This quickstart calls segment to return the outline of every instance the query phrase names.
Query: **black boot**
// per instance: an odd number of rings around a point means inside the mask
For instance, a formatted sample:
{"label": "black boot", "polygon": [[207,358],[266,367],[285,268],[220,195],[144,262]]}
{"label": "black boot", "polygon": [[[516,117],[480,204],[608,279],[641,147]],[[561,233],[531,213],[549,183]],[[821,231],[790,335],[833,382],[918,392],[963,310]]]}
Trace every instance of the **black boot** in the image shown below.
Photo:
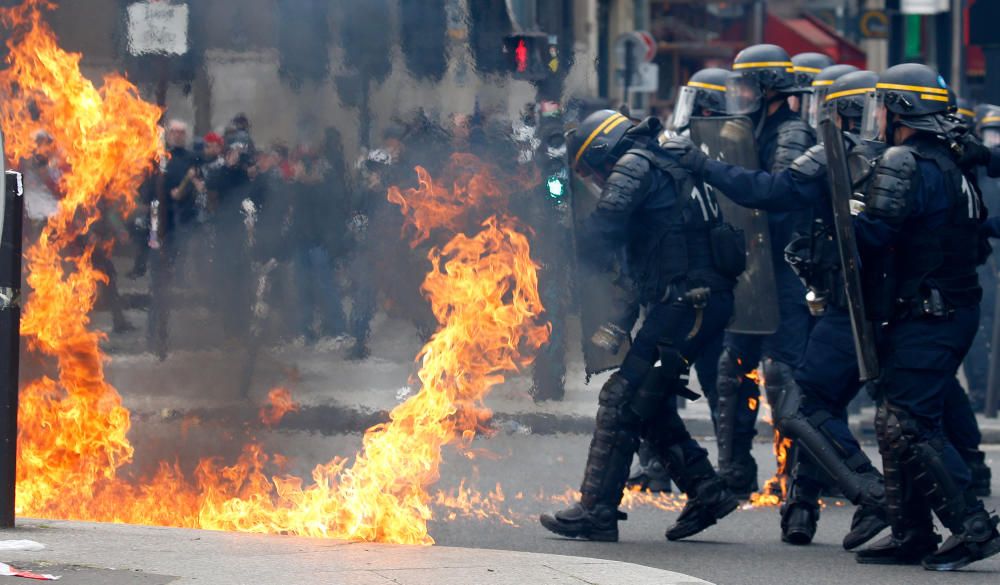
{"label": "black boot", "polygon": [[856,510],[852,520],[850,532],[845,536],[842,543],[845,550],[851,550],[863,545],[868,542],[889,526],[884,506],[860,505]]}
{"label": "black boot", "polygon": [[693,494],[689,494],[689,499],[677,520],[666,532],[666,538],[671,541],[683,539],[698,533],[715,524],[720,519],[726,516],[738,507],[739,503],[733,494],[729,492],[720,478],[716,477],[701,483]]}
{"label": "black boot", "polygon": [[627,514],[619,511],[614,507],[605,505],[596,505],[590,508],[586,508],[581,504],[576,504],[569,508],[551,514],[541,514],[540,523],[547,529],[559,535],[571,538],[581,538],[594,541],[613,542],[618,542],[618,520],[627,520]]}
{"label": "black boot", "polygon": [[962,531],[954,534],[934,553],[924,558],[922,563],[925,569],[939,571],[955,571],[972,563],[1000,553],[1000,534],[997,529],[999,519],[995,516],[991,516],[984,510],[980,509],[970,514],[963,523]]}
{"label": "black boot", "polygon": [[933,554],[941,540],[940,536],[933,532],[919,531],[915,530],[906,532],[899,536],[891,534],[877,541],[871,546],[856,553],[856,562],[863,564],[902,565],[913,565],[918,564],[927,556]]}
{"label": "black boot", "polygon": [[688,462],[684,460],[684,454],[680,447],[675,445],[666,450],[663,455],[672,478],[679,488],[687,494],[688,500],[677,520],[666,532],[666,538],[671,541],[683,539],[698,533],[713,525],[738,507],[739,503],[705,457]]}
{"label": "black boot", "polygon": [[671,484],[669,473],[663,461],[653,453],[648,442],[643,441],[640,446],[636,463],[634,464],[626,485],[631,489],[636,489],[658,493],[672,493]]}
{"label": "black boot", "polygon": [[618,541],[617,521],[626,519],[626,515],[617,510],[629,473],[630,464],[639,446],[639,422],[630,406],[633,390],[624,378],[616,373],[610,377],[601,389],[595,430],[591,442],[581,490],[581,502],[565,510],[540,516],[540,522],[546,529],[563,536],[601,541]]}
{"label": "black boot", "polygon": [[810,544],[816,532],[820,511],[818,500],[818,487],[802,481],[794,480],[789,491],[787,501],[781,506],[781,519],[782,541],[794,545],[806,545]]}
{"label": "black boot", "polygon": [[719,474],[728,488],[738,499],[745,500],[759,490],[757,465],[748,448],[738,449],[738,453],[730,465],[725,469],[720,469]]}

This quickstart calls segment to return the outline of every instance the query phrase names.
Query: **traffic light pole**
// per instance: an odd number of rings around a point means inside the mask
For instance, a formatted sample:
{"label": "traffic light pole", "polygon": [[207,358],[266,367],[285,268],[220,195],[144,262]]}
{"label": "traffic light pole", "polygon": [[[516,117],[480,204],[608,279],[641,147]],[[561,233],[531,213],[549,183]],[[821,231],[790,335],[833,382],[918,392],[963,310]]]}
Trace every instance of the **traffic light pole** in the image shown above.
{"label": "traffic light pole", "polygon": [[633,54],[635,43],[629,39],[625,44],[624,74],[623,87],[623,103],[626,107],[630,107],[630,95],[631,81],[635,73],[633,59]]}
{"label": "traffic light pole", "polygon": [[[15,486],[16,480],[18,389],[20,334],[20,302],[23,202],[20,177],[19,173],[5,173],[3,206],[0,210],[0,272],[0,442],[2,449],[0,456],[0,528],[13,528],[15,520]],[[2,150],[0,150],[0,162],[2,162]]]}

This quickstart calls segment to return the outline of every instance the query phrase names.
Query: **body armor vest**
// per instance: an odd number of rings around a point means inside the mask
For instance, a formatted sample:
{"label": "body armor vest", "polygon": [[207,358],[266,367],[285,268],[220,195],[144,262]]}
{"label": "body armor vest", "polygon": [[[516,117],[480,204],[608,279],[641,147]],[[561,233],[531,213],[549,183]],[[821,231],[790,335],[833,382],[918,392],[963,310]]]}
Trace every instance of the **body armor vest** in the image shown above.
{"label": "body armor vest", "polygon": [[[690,288],[704,285],[716,290],[732,288],[735,284],[735,277],[742,269],[735,270],[736,274],[728,277],[726,266],[719,266],[720,246],[716,232],[729,225],[723,223],[720,209],[711,192],[693,180],[690,173],[681,167],[670,157],[651,149],[633,149],[628,152],[649,160],[651,166],[669,178],[676,195],[675,204],[661,208],[644,208],[634,217],[636,230],[645,237],[631,239],[627,250],[630,267],[641,286],[641,295],[644,302],[661,300],[671,285],[685,285]],[[648,201],[655,202],[656,195],[652,193]]]}
{"label": "body armor vest", "polygon": [[981,260],[979,226],[984,219],[981,198],[973,182],[965,177],[944,145],[933,139],[921,139],[907,146],[918,160],[932,161],[944,175],[945,195],[950,203],[948,223],[933,229],[904,229],[895,256],[895,295],[897,302],[906,305],[922,301],[936,289],[949,307],[961,307],[979,304],[982,295],[976,268]]}

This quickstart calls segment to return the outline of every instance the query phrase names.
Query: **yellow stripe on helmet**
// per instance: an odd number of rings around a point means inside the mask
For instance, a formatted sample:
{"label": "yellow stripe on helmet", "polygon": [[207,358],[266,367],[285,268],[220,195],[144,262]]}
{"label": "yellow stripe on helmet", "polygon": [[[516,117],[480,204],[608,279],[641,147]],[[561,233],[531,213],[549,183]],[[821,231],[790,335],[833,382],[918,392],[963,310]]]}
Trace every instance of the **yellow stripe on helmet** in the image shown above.
{"label": "yellow stripe on helmet", "polygon": [[772,62],[760,62],[736,63],[732,66],[734,70],[758,68],[785,67],[791,72],[794,66],[791,61],[776,61]]}
{"label": "yellow stripe on helmet", "polygon": [[876,83],[876,89],[894,89],[907,91],[922,92],[932,94],[947,96],[948,94],[948,89],[922,86],[916,86],[896,84],[886,83]]}
{"label": "yellow stripe on helmet", "polygon": [[801,72],[817,74],[821,72],[820,68],[802,66],[794,65],[793,68],[794,72]]}
{"label": "yellow stripe on helmet", "polygon": [[815,87],[822,86],[828,86],[833,84],[835,80],[815,80],[817,81],[813,81],[811,85]]}
{"label": "yellow stripe on helmet", "polygon": [[980,122],[981,123],[985,123],[1000,122],[1000,116],[988,116],[983,118]]}
{"label": "yellow stripe on helmet", "polygon": [[618,125],[628,119],[619,113],[616,113],[596,127],[584,142],[576,154],[574,160],[574,165],[578,163],[583,154],[596,137],[603,131],[604,131]]}
{"label": "yellow stripe on helmet", "polygon": [[924,100],[937,101],[948,102],[950,98],[947,96],[936,95],[924,94],[920,94],[919,97]]}
{"label": "yellow stripe on helmet", "polygon": [[725,92],[727,89],[725,86],[707,83],[695,81],[689,81],[686,86],[693,87],[702,88]]}
{"label": "yellow stripe on helmet", "polygon": [[864,94],[875,91],[874,87],[870,88],[856,88],[858,89],[845,90],[833,93],[826,96],[825,101],[829,102],[829,101],[843,97]]}
{"label": "yellow stripe on helmet", "polygon": [[975,111],[964,108],[958,108],[957,112],[962,115],[970,118],[975,117]]}

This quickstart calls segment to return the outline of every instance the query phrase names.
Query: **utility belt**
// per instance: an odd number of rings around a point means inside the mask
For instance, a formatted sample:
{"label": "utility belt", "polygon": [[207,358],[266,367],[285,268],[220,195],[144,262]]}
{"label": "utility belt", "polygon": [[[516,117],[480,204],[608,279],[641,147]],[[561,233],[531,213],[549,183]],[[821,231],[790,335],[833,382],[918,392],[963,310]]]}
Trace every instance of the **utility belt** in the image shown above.
{"label": "utility belt", "polygon": [[704,311],[711,297],[712,289],[708,286],[687,281],[669,284],[661,302],[672,304],[688,304],[695,310],[695,322],[685,339],[690,340],[699,333],[703,323]]}
{"label": "utility belt", "polygon": [[943,318],[951,316],[954,312],[956,307],[949,303],[938,289],[932,288],[927,290],[917,297],[909,299],[897,298],[896,303],[896,316],[901,319],[910,318]]}

